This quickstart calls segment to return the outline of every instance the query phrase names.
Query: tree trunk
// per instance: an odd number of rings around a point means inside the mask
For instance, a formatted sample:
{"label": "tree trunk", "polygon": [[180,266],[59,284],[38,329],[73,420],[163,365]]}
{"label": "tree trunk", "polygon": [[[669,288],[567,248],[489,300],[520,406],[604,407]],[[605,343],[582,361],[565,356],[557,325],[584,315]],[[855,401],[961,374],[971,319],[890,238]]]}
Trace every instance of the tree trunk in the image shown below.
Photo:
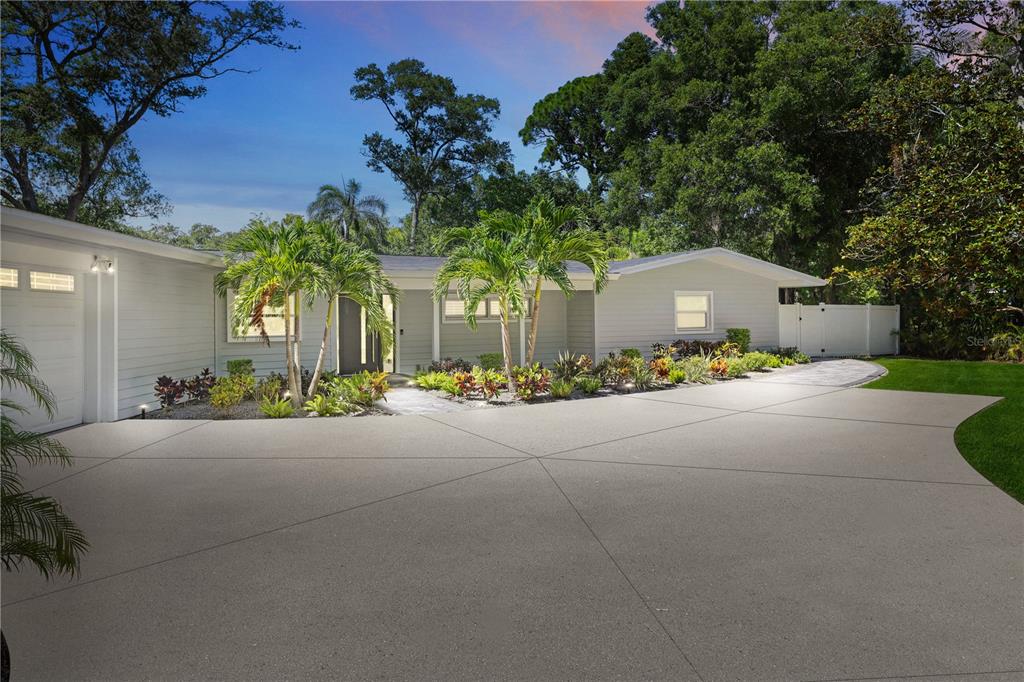
{"label": "tree trunk", "polygon": [[284,308],[285,316],[285,340],[286,372],[287,388],[290,398],[294,405],[294,398],[295,394],[294,385],[294,374],[292,364],[292,333],[291,335],[292,322],[291,307],[286,294],[286,303]]}
{"label": "tree trunk", "polygon": [[301,407],[302,403],[302,392],[301,379],[302,375],[301,360],[301,329],[300,312],[301,300],[300,291],[296,290],[294,294],[294,308],[293,317],[294,327],[292,337],[292,356],[291,360],[294,376],[293,380],[294,386],[292,393],[292,398],[293,406],[297,408]]}
{"label": "tree trunk", "polygon": [[534,361],[534,356],[539,324],[539,318],[541,298],[542,280],[539,276],[536,279],[535,288],[533,296],[533,306],[531,314],[531,321],[529,341],[528,346],[526,360],[527,365],[532,365]]}
{"label": "tree trunk", "polygon": [[501,316],[502,348],[504,359],[506,378],[508,384],[509,390],[515,390],[514,380],[513,382],[511,336],[509,322],[508,300],[502,296],[499,300],[499,304]]}
{"label": "tree trunk", "polygon": [[335,300],[336,296],[328,299],[328,308],[326,316],[325,326],[321,344],[316,365],[314,369],[309,388],[307,392],[307,399],[312,399],[316,393],[316,389],[322,372],[331,325]]}
{"label": "tree trunk", "polygon": [[418,227],[421,200],[418,194],[414,196],[414,201],[412,221],[412,225],[409,238],[409,245],[412,246],[415,242]]}

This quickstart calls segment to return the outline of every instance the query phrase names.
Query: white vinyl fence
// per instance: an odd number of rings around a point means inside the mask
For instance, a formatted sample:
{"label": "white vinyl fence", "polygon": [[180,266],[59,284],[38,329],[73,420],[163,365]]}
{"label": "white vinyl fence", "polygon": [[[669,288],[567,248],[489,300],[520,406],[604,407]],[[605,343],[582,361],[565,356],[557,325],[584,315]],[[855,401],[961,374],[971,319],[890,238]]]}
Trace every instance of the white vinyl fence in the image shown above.
{"label": "white vinyl fence", "polygon": [[805,305],[797,303],[779,305],[779,321],[780,347],[796,347],[811,357],[877,355],[899,355],[899,335],[892,333],[900,328],[900,305]]}

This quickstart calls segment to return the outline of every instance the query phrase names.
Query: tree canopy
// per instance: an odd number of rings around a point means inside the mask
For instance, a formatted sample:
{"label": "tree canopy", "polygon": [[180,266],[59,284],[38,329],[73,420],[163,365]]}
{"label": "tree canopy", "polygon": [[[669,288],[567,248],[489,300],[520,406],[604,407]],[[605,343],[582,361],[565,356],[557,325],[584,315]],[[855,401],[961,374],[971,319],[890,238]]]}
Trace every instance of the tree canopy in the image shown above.
{"label": "tree canopy", "polygon": [[427,197],[459,190],[476,174],[493,168],[510,157],[509,145],[492,137],[492,127],[500,112],[499,100],[476,94],[460,94],[452,79],[430,72],[420,60],[405,59],[393,63],[382,69],[375,64],[356,69],[351,94],[356,100],[379,101],[384,106],[401,141],[396,141],[379,132],[366,135],[363,141],[370,168],[377,172],[389,172],[402,187],[413,208],[409,236],[410,244],[416,244],[421,207]]}
{"label": "tree canopy", "polygon": [[282,36],[283,31],[299,24],[285,18],[282,6],[262,0],[251,0],[245,5],[223,2],[37,2],[15,0],[5,3],[2,18],[3,67],[2,176],[0,187],[5,204],[109,227],[129,217],[156,216],[164,212],[164,199],[152,189],[127,134],[147,113],[165,117],[179,111],[185,102],[204,96],[208,81],[241,69],[225,64],[240,49],[254,44],[295,50]]}

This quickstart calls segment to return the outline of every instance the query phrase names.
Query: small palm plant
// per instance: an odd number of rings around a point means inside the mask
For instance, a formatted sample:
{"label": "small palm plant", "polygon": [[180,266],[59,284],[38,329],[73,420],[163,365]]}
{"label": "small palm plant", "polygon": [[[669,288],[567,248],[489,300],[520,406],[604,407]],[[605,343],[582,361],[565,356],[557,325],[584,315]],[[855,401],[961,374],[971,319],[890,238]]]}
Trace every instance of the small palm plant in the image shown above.
{"label": "small palm plant", "polygon": [[453,284],[464,303],[464,318],[470,329],[477,329],[476,312],[479,304],[490,296],[496,296],[498,301],[505,375],[510,387],[513,383],[510,318],[524,314],[523,294],[530,272],[530,264],[526,254],[525,231],[521,218],[507,213],[492,213],[473,228],[457,228],[447,231],[437,243],[441,250],[454,245],[446,261],[435,276],[434,298],[442,301]]}
{"label": "small palm plant", "polygon": [[[31,354],[14,336],[0,329],[0,388],[6,397],[0,398],[0,452],[2,459],[0,466],[0,541],[3,567],[9,571],[18,570],[26,563],[33,566],[47,579],[55,575],[75,575],[79,572],[81,558],[89,545],[81,531],[65,513],[56,499],[25,490],[18,470],[19,461],[29,464],[47,463],[68,466],[72,459],[65,446],[52,438],[20,428],[10,413],[25,413],[27,409],[7,398],[13,390],[24,393],[52,419],[54,412],[54,399],[46,385],[35,376],[36,366]],[[9,661],[5,639],[2,643],[5,663]]]}

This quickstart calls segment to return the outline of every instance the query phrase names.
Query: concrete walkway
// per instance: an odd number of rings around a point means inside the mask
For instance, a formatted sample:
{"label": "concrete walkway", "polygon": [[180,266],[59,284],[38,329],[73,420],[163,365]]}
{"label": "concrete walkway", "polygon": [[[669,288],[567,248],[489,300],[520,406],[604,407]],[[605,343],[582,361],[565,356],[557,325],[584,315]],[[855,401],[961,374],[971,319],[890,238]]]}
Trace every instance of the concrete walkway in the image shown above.
{"label": "concrete walkway", "polygon": [[767,375],[754,375],[756,380],[780,383],[788,383],[808,385],[844,387],[860,385],[885,374],[885,369],[877,364],[857,359],[818,360],[810,364],[791,366]]}
{"label": "concrete walkway", "polygon": [[136,421],[81,427],[60,436],[80,458],[70,472],[38,467],[28,481],[61,499],[93,543],[78,581],[46,584],[28,572],[3,577],[3,629],[12,649],[15,680],[260,679],[548,679],[797,680],[884,679],[1004,681],[1021,679],[1023,507],[975,473],[954,449],[954,426],[996,399],[753,380],[630,396],[423,416],[212,422]]}
{"label": "concrete walkway", "polygon": [[422,415],[444,413],[460,412],[479,408],[485,406],[481,404],[459,402],[415,387],[402,386],[394,388],[386,394],[387,401],[379,403],[382,408],[395,415]]}

